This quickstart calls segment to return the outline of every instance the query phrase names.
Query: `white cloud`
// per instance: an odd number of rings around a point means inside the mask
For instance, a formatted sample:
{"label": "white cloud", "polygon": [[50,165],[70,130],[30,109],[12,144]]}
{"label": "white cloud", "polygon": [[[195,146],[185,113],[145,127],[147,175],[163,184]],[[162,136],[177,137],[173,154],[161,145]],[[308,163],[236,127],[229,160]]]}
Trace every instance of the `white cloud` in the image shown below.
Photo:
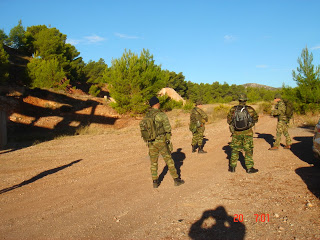
{"label": "white cloud", "polygon": [[230,42],[237,40],[236,39],[236,37],[232,35],[225,35],[224,37],[225,41]]}
{"label": "white cloud", "polygon": [[68,43],[72,45],[78,45],[81,41],[82,40],[72,39],[68,39],[67,38],[66,43]]}
{"label": "white cloud", "polygon": [[95,35],[91,35],[93,36],[87,36],[83,38],[88,41],[86,42],[88,43],[95,43],[103,41],[105,41],[105,38]]}
{"label": "white cloud", "polygon": [[316,50],[320,49],[320,45],[314,47],[312,47],[311,50]]}
{"label": "white cloud", "polygon": [[67,39],[67,41],[66,42],[73,45],[84,44],[93,44],[101,42],[107,40],[104,38],[96,35],[92,35],[90,36],[86,36],[81,39]]}
{"label": "white cloud", "polygon": [[115,37],[116,36],[120,38],[129,39],[139,39],[139,37],[135,36],[131,36],[124,34],[119,33],[115,33]]}
{"label": "white cloud", "polygon": [[268,68],[268,65],[256,65],[256,68]]}

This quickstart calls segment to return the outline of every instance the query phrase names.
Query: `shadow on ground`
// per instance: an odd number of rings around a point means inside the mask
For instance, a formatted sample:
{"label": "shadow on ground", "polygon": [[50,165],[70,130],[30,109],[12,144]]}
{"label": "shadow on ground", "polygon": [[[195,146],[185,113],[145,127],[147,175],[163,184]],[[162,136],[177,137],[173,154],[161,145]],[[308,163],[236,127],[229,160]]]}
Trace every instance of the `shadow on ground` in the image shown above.
{"label": "shadow on ground", "polygon": [[228,215],[224,207],[220,206],[213,210],[209,210],[205,211],[199,220],[193,223],[189,231],[189,237],[194,240],[222,239],[244,239],[246,232],[246,228],[244,224],[236,219],[232,216]]}
{"label": "shadow on ground", "polygon": [[306,184],[308,189],[318,198],[320,199],[320,167],[313,166],[311,167],[302,167],[295,170],[295,171],[301,178],[305,183]]}
{"label": "shadow on ground", "polygon": [[[178,148],[177,151],[171,153],[172,158],[174,161],[175,167],[177,171],[179,177],[181,177],[181,167],[183,164],[184,159],[185,161],[186,156],[184,152],[182,152],[182,148]],[[166,164],[158,178],[160,185],[163,180],[165,175],[166,175],[168,171],[168,167]]]}
{"label": "shadow on ground", "polygon": [[[24,92],[24,95],[18,98],[14,97],[6,97],[7,108],[10,108],[12,103],[15,107],[14,111],[10,110],[9,115],[14,112],[24,116],[33,118],[32,122],[28,123],[16,122],[9,121],[7,125],[8,139],[8,143],[3,150],[9,150],[7,149],[15,150],[30,146],[35,142],[39,142],[51,140],[60,135],[74,135],[79,128],[86,126],[92,123],[96,123],[108,125],[114,125],[118,118],[114,117],[99,116],[95,115],[95,110],[100,103],[89,99],[85,100],[77,99],[68,96],[64,94],[61,94],[42,89],[29,89]],[[24,102],[24,98],[29,96],[32,96],[44,100],[54,101],[62,104],[60,108],[55,109],[49,106],[45,107],[41,107]],[[46,117],[54,117],[55,115],[63,119],[55,125],[52,129],[36,126],[37,121],[41,118]],[[76,112],[87,108],[91,108],[90,114],[82,114]],[[78,126],[72,126],[71,122],[79,122]]]}
{"label": "shadow on ground", "polygon": [[310,164],[314,164],[315,163],[315,159],[313,155],[312,146],[313,142],[312,141],[313,137],[309,136],[304,136],[306,137],[294,137],[293,139],[299,142],[292,144],[291,149],[292,152],[301,160],[305,162]]}
{"label": "shadow on ground", "polygon": [[271,147],[272,147],[274,142],[275,142],[274,136],[272,134],[260,133],[256,133],[258,136],[254,138],[260,138],[265,139],[265,140],[270,146]]}
{"label": "shadow on ground", "polygon": [[32,183],[47,176],[55,173],[73,165],[81,161],[83,159],[79,159],[79,160],[74,161],[70,163],[56,168],[44,171],[28,180],[22,182],[13,186],[0,190],[0,194],[2,194],[13,190],[24,186]]}

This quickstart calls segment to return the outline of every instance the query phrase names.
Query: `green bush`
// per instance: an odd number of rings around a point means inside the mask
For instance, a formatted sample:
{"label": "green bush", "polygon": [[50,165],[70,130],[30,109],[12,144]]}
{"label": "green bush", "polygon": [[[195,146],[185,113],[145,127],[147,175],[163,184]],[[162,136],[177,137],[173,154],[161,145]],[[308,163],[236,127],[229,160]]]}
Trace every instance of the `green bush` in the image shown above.
{"label": "green bush", "polygon": [[98,85],[91,85],[90,89],[89,90],[89,94],[96,97],[97,96],[98,96],[101,90],[100,89]]}
{"label": "green bush", "polygon": [[160,105],[162,110],[167,111],[171,111],[173,109],[181,109],[183,106],[183,102],[181,101],[177,101],[173,100],[169,97],[166,95],[159,97],[159,99]]}

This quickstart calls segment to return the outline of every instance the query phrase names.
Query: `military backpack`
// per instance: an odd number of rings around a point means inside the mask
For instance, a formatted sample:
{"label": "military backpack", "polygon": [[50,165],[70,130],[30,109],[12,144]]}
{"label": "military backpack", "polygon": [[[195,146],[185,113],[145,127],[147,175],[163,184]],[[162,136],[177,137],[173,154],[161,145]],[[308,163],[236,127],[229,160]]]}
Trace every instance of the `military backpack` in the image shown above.
{"label": "military backpack", "polygon": [[234,110],[233,118],[232,122],[235,130],[240,131],[246,130],[252,127],[253,125],[253,121],[251,116],[246,106],[239,105],[235,107],[235,112]]}
{"label": "military backpack", "polygon": [[156,116],[158,112],[152,112],[154,113],[148,112],[145,117],[141,120],[139,124],[140,126],[141,136],[145,142],[152,141],[157,137],[157,129],[155,123],[155,116]]}
{"label": "military backpack", "polygon": [[292,102],[288,100],[284,100],[285,105],[286,107],[285,114],[289,121],[291,118],[292,118],[294,110],[294,107]]}

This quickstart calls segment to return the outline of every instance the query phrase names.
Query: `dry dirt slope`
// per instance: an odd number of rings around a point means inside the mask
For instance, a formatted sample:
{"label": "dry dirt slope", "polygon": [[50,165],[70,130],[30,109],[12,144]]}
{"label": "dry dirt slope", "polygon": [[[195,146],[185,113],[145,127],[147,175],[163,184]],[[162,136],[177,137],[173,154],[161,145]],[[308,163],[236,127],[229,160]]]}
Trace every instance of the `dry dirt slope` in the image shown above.
{"label": "dry dirt slope", "polygon": [[[133,125],[123,129],[96,136],[87,135],[70,137],[46,142],[30,147],[10,152],[0,152],[0,239],[203,239],[320,239],[320,217],[319,184],[320,175],[318,169],[308,164],[312,159],[310,152],[312,132],[306,129],[297,128],[289,129],[294,140],[293,151],[283,150],[273,152],[267,150],[275,133],[276,120],[268,117],[261,117],[256,127],[254,156],[256,167],[260,170],[258,174],[247,175],[240,162],[234,174],[227,172],[230,136],[225,120],[208,125],[206,131],[207,142],[205,148],[209,153],[202,155],[191,153],[190,141],[192,136],[185,125],[188,115],[169,116],[173,126],[178,118],[182,126],[173,130],[174,157],[182,177],[187,182],[179,187],[174,187],[169,173],[167,173],[161,158],[158,172],[164,177],[159,189],[153,189],[149,169],[149,161],[146,147],[139,135],[137,120]],[[234,215],[241,217],[242,222],[234,222]],[[256,221],[255,213],[260,216]]]}

